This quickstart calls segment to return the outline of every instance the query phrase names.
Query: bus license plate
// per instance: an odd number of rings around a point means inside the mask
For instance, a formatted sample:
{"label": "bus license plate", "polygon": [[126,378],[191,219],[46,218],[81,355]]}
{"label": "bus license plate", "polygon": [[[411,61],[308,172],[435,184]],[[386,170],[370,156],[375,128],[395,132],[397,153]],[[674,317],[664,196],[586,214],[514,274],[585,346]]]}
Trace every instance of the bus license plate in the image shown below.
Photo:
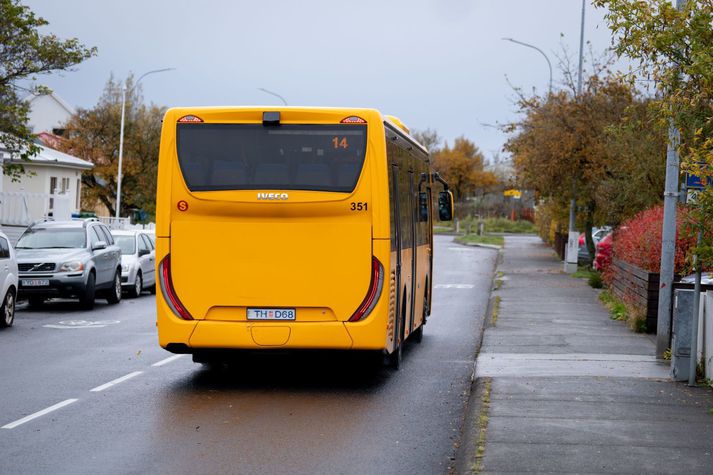
{"label": "bus license plate", "polygon": [[296,314],[295,309],[277,308],[247,308],[247,320],[295,320]]}
{"label": "bus license plate", "polygon": [[25,286],[30,287],[49,286],[49,280],[47,279],[23,279],[22,281],[22,285]]}

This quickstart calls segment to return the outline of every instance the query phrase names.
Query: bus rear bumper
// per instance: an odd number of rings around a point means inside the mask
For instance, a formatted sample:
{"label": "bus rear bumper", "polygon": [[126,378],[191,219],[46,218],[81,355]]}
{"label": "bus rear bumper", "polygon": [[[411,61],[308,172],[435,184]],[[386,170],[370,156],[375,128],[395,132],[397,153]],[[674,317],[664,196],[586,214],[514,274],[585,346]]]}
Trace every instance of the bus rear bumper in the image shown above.
{"label": "bus rear bumper", "polygon": [[294,323],[272,322],[268,323],[199,321],[189,340],[189,346],[193,348],[253,349],[266,348],[306,348],[349,349],[353,347],[352,341],[342,322]]}
{"label": "bus rear bumper", "polygon": [[181,353],[191,353],[195,350],[214,349],[325,349],[345,350],[349,349],[380,350],[384,348],[383,332],[379,337],[371,337],[357,331],[356,340],[350,332],[352,324],[343,322],[227,322],[199,320],[194,322],[175,321],[171,323],[163,322],[160,326],[159,339],[162,347],[175,352],[174,348],[181,348]]}

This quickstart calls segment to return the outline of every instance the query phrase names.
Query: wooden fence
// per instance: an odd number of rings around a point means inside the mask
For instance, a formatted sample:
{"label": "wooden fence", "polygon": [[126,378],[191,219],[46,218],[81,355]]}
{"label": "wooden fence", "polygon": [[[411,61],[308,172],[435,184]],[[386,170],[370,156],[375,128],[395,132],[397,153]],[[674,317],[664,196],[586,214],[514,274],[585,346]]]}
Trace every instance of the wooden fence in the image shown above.
{"label": "wooden fence", "polygon": [[[613,259],[611,264],[613,280],[610,284],[610,290],[638,314],[646,317],[646,328],[648,333],[655,333],[657,328],[660,278],[659,273],[650,272],[620,260]],[[675,275],[673,289],[694,289],[694,284],[680,283],[681,276]],[[713,285],[703,285],[700,290],[704,292],[713,290]]]}
{"label": "wooden fence", "polygon": [[656,332],[658,309],[658,298],[660,277],[658,273],[652,273],[633,265],[613,258],[611,265],[613,278],[610,287],[612,293],[632,308],[637,314],[645,316],[647,332],[652,333]]}

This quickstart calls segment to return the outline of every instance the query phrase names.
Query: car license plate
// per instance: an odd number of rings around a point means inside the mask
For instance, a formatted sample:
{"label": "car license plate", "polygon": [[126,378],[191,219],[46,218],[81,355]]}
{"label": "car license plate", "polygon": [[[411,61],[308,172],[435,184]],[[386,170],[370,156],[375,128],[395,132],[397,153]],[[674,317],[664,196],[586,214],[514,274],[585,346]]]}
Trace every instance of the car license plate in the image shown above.
{"label": "car license plate", "polygon": [[30,287],[49,286],[49,280],[47,279],[23,279],[22,281],[22,285],[25,286]]}
{"label": "car license plate", "polygon": [[247,308],[247,320],[295,320],[296,316],[296,312],[295,309],[283,308]]}

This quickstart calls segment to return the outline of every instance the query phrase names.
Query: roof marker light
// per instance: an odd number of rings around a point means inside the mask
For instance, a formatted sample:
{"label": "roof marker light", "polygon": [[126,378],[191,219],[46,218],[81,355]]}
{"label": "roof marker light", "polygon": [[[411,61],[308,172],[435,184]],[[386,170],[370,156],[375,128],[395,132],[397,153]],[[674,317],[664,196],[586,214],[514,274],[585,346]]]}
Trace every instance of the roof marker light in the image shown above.
{"label": "roof marker light", "polygon": [[345,124],[366,124],[367,122],[363,118],[356,116],[350,116],[341,120],[340,123]]}
{"label": "roof marker light", "polygon": [[177,122],[182,123],[200,123],[205,122],[200,118],[194,115],[186,115],[179,118]]}

